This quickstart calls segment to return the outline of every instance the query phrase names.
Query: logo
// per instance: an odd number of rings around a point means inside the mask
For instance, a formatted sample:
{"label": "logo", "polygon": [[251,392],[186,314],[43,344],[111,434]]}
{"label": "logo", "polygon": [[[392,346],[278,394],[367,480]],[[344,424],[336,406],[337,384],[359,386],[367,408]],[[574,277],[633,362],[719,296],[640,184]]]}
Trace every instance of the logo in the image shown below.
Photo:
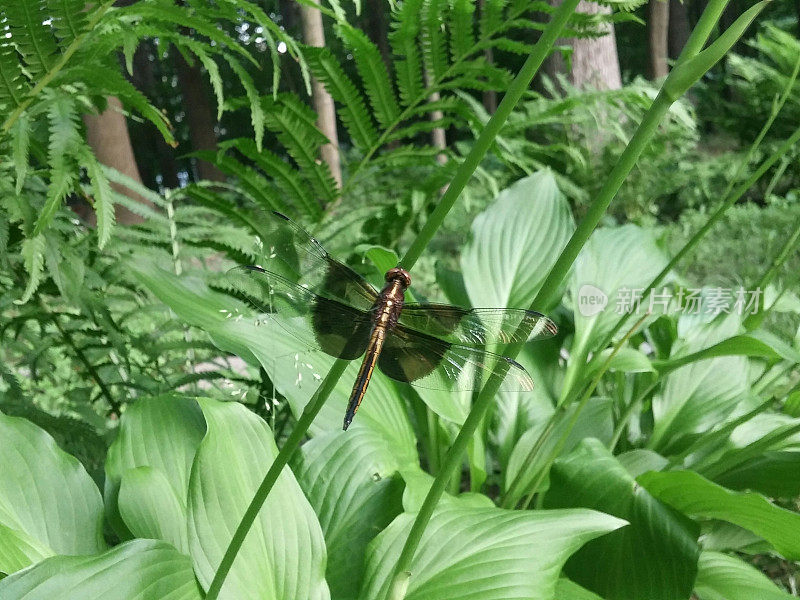
{"label": "logo", "polygon": [[591,284],[584,284],[579,288],[577,299],[577,307],[580,314],[586,317],[594,316],[604,310],[608,303],[608,297],[603,291]]}

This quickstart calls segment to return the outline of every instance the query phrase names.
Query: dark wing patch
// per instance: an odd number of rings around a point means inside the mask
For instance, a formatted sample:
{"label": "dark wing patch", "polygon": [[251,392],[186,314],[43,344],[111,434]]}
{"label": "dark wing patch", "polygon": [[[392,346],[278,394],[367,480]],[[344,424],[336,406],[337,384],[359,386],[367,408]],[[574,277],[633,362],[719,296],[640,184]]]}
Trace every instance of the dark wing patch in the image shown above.
{"label": "dark wing patch", "polygon": [[477,348],[455,344],[399,325],[388,332],[378,363],[378,368],[386,375],[395,380],[409,383],[420,388],[444,390],[471,390],[481,386],[490,375],[508,369],[500,389],[507,391],[529,391],[533,389],[533,381],[525,369],[518,363],[509,358]]}
{"label": "dark wing patch", "polygon": [[371,329],[371,317],[369,312],[356,309],[341,302],[318,296],[307,288],[295,284],[281,276],[256,266],[236,267],[229,272],[226,281],[232,294],[260,313],[273,314],[276,322],[288,332],[312,349],[320,350],[334,357],[352,360],[362,355],[366,350]]}

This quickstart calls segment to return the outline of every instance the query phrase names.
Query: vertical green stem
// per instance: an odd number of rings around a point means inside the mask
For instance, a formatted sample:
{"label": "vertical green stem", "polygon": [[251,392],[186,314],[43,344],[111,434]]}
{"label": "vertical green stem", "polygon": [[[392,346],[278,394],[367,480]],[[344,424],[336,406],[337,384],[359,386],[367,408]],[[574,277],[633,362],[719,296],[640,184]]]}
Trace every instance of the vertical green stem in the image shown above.
{"label": "vertical green stem", "polygon": [[442,223],[477,168],[505,122],[530,84],[534,76],[543,62],[578,3],[578,0],[566,0],[559,8],[505,94],[497,109],[485,126],[469,153],[459,167],[448,188],[439,201],[436,207],[400,262],[401,267],[409,269],[413,266]]}
{"label": "vertical green stem", "polygon": [[220,563],[206,595],[206,600],[215,600],[218,596],[225,579],[233,564],[234,560],[268,495],[281,472],[298,448],[308,429],[327,399],[350,362],[339,358],[333,365],[318,389],[307,405],[289,437],[268,471],[252,499],[240,522]]}

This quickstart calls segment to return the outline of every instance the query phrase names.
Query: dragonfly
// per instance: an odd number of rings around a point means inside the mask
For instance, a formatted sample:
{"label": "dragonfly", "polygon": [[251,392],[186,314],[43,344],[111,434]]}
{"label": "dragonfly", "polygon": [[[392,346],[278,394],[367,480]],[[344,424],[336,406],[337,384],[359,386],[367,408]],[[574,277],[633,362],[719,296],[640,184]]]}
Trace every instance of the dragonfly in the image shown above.
{"label": "dragonfly", "polygon": [[480,387],[489,375],[506,371],[500,389],[508,391],[529,391],[533,389],[533,380],[521,364],[510,358],[490,351],[487,347],[546,338],[557,334],[557,327],[553,321],[539,312],[512,308],[466,308],[445,304],[406,302],[405,295],[411,284],[410,272],[399,266],[386,271],[384,287],[379,291],[351,268],[333,258],[317,240],[282,213],[273,212],[262,232],[263,252],[259,264],[239,266],[228,272],[229,291],[259,311],[277,317],[280,324],[309,348],[340,359],[350,360],[363,359],[351,393],[342,427],[347,430],[364,398],[375,368],[391,379],[425,389],[467,391]]}

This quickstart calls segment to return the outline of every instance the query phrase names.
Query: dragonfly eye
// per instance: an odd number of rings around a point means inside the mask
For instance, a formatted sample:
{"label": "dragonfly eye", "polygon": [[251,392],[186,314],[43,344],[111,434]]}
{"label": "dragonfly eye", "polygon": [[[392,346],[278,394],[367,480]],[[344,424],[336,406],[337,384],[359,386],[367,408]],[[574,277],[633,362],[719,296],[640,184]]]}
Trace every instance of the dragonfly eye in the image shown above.
{"label": "dragonfly eye", "polygon": [[397,267],[391,269],[387,272],[385,276],[385,281],[389,282],[400,279],[406,289],[411,286],[411,278],[409,273],[404,269]]}

